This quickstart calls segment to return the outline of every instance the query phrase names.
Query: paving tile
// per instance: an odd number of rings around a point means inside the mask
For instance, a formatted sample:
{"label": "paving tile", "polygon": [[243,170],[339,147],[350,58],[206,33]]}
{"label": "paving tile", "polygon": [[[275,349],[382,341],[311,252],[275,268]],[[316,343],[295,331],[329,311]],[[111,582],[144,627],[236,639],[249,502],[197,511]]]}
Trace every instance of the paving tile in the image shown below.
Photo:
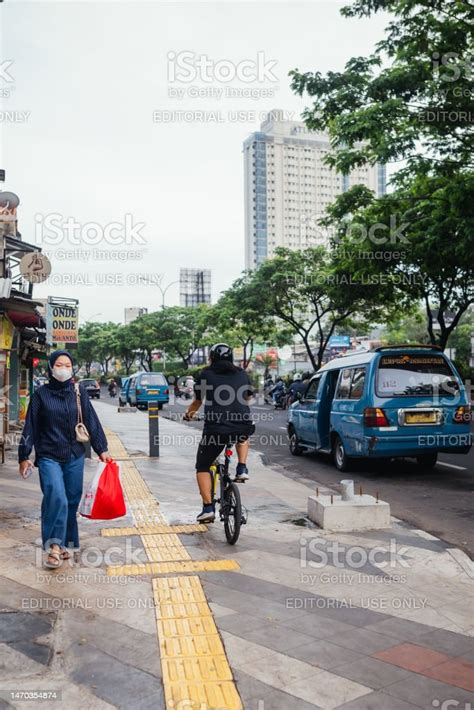
{"label": "paving tile", "polygon": [[[320,670],[319,672],[303,679],[299,681],[290,681],[286,683],[285,690],[288,693],[309,702],[313,702],[319,706],[329,710],[336,708],[343,704],[371,693],[372,689],[347,679],[343,678],[325,670]],[[294,706],[298,707],[297,702]]]}
{"label": "paving tile", "polygon": [[337,645],[325,640],[318,639],[307,644],[289,649],[288,655],[326,670],[332,670],[357,659],[361,656],[354,651]]}
{"label": "paving tile", "polygon": [[286,652],[295,647],[310,643],[312,641],[312,637],[293,630],[278,625],[253,618],[248,617],[239,624],[239,619],[231,619],[229,616],[219,620],[219,627],[252,642],[280,652]]}
{"label": "paving tile", "polygon": [[23,678],[29,677],[36,674],[44,674],[45,670],[44,665],[31,658],[7,644],[0,643],[0,666],[2,679]]}
{"label": "paving tile", "polygon": [[389,615],[363,608],[355,607],[346,607],[336,606],[335,608],[329,606],[323,609],[317,608],[313,611],[322,615],[336,620],[345,623],[360,627],[372,626],[378,622],[391,619]]}
{"label": "paving tile", "polygon": [[14,611],[16,612],[10,612],[0,613],[0,641],[5,642],[29,640],[50,633],[56,614],[25,613],[27,612]]}
{"label": "paving tile", "polygon": [[434,629],[429,633],[417,638],[417,642],[421,645],[446,654],[452,656],[464,656],[469,653],[474,653],[474,638],[469,636],[442,629]]}
{"label": "paving tile", "polygon": [[308,677],[322,673],[322,670],[296,659],[291,658],[286,655],[260,646],[261,650],[259,659],[250,661],[243,658],[235,664],[237,668],[260,681],[280,690],[287,690],[287,686],[291,683],[297,682]]}
{"label": "paving tile", "polygon": [[[155,626],[151,634],[146,633],[91,612],[77,608],[68,612],[63,618],[63,631],[72,642],[87,643],[123,663],[131,665],[161,678],[161,669],[159,658],[158,644]],[[97,627],[99,623],[101,632],[97,635]]]}
{"label": "paving tile", "polygon": [[395,645],[396,641],[391,637],[376,633],[363,628],[358,628],[351,630],[336,634],[330,637],[331,642],[336,644],[359,652],[369,656],[378,651],[387,649]]}
{"label": "paving tile", "polygon": [[[419,674],[411,674],[411,676],[400,681],[392,684],[383,689],[382,693],[405,701],[413,704],[419,707],[431,710],[434,708],[442,708],[445,701],[449,700],[452,702],[446,707],[451,708],[458,708],[458,710],[468,710],[470,702],[472,704],[473,697],[471,693],[460,688],[446,684]],[[386,707],[381,703],[380,709]]]}
{"label": "paving tile", "polygon": [[[296,698],[283,691],[280,691],[252,677],[240,670],[236,670],[234,676],[245,710],[262,710],[267,707],[271,710],[287,710],[295,706]],[[297,710],[318,710],[317,706],[312,703],[297,699]]]}
{"label": "paving tile", "polygon": [[433,627],[399,618],[393,617],[393,618],[380,621],[370,626],[369,630],[390,636],[400,640],[407,641],[418,638],[423,635],[427,634],[433,630]]}
{"label": "paving tile", "polygon": [[339,706],[338,710],[419,710],[420,706],[416,706],[412,704],[396,698],[386,695],[381,692],[374,692]]}
{"label": "paving tile", "polygon": [[7,644],[12,648],[37,662],[46,666],[50,661],[52,655],[52,651],[50,647],[46,645],[32,642],[33,641],[18,641]]}
{"label": "paving tile", "polygon": [[164,707],[164,702],[162,686],[160,679],[130,665],[123,663],[88,644],[73,644],[68,650],[68,662],[73,666],[69,676],[76,682],[84,685],[97,696],[117,708],[133,707],[142,710],[154,710],[158,707]]}
{"label": "paving tile", "polygon": [[446,662],[428,669],[422,673],[427,676],[448,684],[452,685],[474,692],[474,664],[464,659],[452,659]]}
{"label": "paving tile", "polygon": [[291,618],[281,622],[282,626],[288,627],[314,637],[322,639],[332,637],[338,634],[355,630],[356,627],[339,621],[315,614],[308,613],[295,618]]}
{"label": "paving tile", "polygon": [[215,620],[218,622],[219,629],[221,629],[240,636],[247,638],[247,632],[263,626],[264,627],[268,626],[268,622],[261,618],[250,615],[244,616],[243,614],[234,613],[234,614],[225,616]]}
{"label": "paving tile", "polygon": [[338,667],[333,672],[344,677],[355,681],[372,688],[378,690],[390,684],[410,676],[410,672],[385,662],[365,656],[354,661],[354,662]]}
{"label": "paving tile", "polygon": [[417,673],[423,672],[431,667],[449,660],[448,656],[433,650],[415,644],[406,643],[395,646],[389,649],[373,653],[373,657],[386,662]]}

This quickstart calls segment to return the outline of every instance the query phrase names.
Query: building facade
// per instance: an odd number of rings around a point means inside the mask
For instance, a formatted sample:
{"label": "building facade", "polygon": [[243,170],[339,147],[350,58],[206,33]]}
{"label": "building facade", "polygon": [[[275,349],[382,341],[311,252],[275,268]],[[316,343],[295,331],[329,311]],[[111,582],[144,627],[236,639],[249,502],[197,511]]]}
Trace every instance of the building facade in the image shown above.
{"label": "building facade", "polygon": [[338,195],[356,184],[363,184],[379,195],[384,194],[386,187],[385,165],[359,167],[346,177],[324,164],[323,159],[331,150],[328,134],[308,131],[304,123],[284,120],[281,111],[272,111],[266,121],[261,124],[260,131],[252,134],[244,141],[245,263],[246,269],[255,269],[280,246],[295,249],[302,249],[327,242],[328,234],[317,222],[325,215],[328,206]]}
{"label": "building facade", "polygon": [[127,325],[129,324],[139,317],[148,313],[148,309],[140,307],[130,307],[124,309],[124,324]]}
{"label": "building facade", "polygon": [[181,268],[179,281],[180,287],[180,306],[186,307],[199,305],[200,303],[211,304],[211,269]]}

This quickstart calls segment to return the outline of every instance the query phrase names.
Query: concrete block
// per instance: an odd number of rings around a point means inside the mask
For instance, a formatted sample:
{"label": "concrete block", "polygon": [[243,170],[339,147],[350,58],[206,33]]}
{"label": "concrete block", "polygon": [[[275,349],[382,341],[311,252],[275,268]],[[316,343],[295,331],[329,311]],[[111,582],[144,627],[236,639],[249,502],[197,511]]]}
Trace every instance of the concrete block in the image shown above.
{"label": "concrete block", "polygon": [[120,413],[135,413],[137,410],[137,408],[133,406],[119,406],[116,410]]}
{"label": "concrete block", "polygon": [[358,530],[364,530],[390,528],[390,507],[388,503],[380,500],[377,502],[373,496],[368,495],[356,496],[350,501],[342,500],[341,496],[333,495],[331,504],[331,496],[308,496],[308,517],[319,526],[324,529],[348,532]]}

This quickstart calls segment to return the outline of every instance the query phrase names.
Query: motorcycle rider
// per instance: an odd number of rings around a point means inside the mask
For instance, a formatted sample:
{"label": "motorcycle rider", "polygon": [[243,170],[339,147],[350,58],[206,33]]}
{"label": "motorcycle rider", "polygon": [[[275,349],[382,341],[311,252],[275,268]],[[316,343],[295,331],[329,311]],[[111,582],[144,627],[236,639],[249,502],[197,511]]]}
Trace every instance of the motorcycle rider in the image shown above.
{"label": "motorcycle rider", "polygon": [[285,393],[286,389],[285,384],[281,377],[279,375],[276,379],[275,385],[269,391],[272,396],[274,406],[278,406],[281,398]]}

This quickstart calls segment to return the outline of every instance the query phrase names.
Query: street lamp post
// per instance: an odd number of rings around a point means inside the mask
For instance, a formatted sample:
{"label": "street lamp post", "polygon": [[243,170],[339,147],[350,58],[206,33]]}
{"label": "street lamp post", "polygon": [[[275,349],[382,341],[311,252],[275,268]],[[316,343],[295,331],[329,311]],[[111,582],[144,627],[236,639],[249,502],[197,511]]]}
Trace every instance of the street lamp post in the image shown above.
{"label": "street lamp post", "polygon": [[[163,311],[165,307],[165,296],[168,289],[172,286],[180,282],[177,280],[175,281],[170,283],[163,289],[159,283],[156,284],[160,291],[162,296],[162,303],[161,307]],[[166,352],[163,348],[163,372],[167,371],[166,370]]]}
{"label": "street lamp post", "polygon": [[156,284],[160,291],[162,296],[162,309],[166,308],[165,307],[165,296],[168,289],[172,286],[180,282],[177,280],[175,281],[170,283],[163,289],[160,284]]}

